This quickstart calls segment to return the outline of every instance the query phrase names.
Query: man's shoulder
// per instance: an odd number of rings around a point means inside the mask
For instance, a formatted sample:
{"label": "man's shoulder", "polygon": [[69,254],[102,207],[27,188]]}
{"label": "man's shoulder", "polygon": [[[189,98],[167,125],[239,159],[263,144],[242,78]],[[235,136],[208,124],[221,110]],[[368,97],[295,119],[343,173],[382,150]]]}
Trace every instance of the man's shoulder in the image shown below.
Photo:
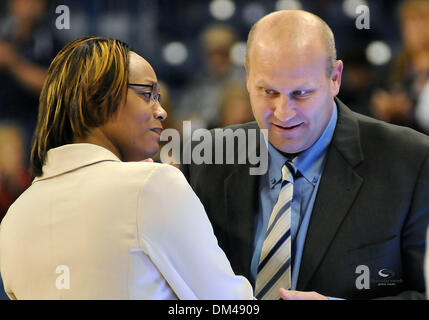
{"label": "man's shoulder", "polygon": [[390,145],[405,147],[423,148],[429,151],[429,136],[419,132],[411,128],[392,124],[353,112],[356,119],[359,125],[360,133],[361,138],[366,142],[366,139],[376,142],[384,142],[386,147]]}
{"label": "man's shoulder", "polygon": [[[394,166],[398,166],[402,168],[402,164],[406,164],[406,170],[413,168],[420,168],[423,162],[429,158],[429,136],[421,133],[413,129],[384,122],[349,110],[347,117],[352,117],[358,131],[347,138],[337,136],[335,143],[339,145],[344,149],[351,148],[360,152],[363,158],[379,167],[383,163],[389,167]],[[353,130],[344,130],[344,127],[340,132],[353,132]],[[355,149],[346,145],[355,145]],[[353,136],[358,140],[348,139]],[[352,122],[346,123],[352,125]]]}
{"label": "man's shoulder", "polygon": [[358,133],[358,137],[362,146],[369,145],[378,145],[383,149],[402,147],[410,147],[428,150],[429,144],[429,136],[408,127],[401,126],[385,122],[350,110],[343,102],[336,98],[339,113],[336,132],[339,126],[341,128],[339,132],[354,135],[357,133],[351,128],[356,128]]}

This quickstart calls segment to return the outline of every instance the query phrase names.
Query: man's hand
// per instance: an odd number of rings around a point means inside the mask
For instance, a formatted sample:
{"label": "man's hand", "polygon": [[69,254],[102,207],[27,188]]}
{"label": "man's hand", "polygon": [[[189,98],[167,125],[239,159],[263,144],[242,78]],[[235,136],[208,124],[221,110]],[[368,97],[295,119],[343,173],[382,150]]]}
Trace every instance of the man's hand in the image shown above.
{"label": "man's hand", "polygon": [[280,297],[284,300],[328,300],[328,298],[318,293],[313,291],[311,292],[307,292],[291,290],[286,290],[282,288],[280,290]]}

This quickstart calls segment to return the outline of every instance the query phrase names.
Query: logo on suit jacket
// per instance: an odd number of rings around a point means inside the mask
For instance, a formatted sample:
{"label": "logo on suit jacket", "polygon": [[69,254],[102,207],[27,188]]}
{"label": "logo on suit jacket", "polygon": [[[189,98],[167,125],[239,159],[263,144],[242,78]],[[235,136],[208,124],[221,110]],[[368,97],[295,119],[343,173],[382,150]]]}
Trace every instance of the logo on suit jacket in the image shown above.
{"label": "logo on suit jacket", "polygon": [[358,290],[366,289],[367,290],[371,288],[371,285],[380,286],[395,286],[399,283],[401,283],[404,281],[401,279],[394,279],[396,273],[392,270],[387,268],[383,268],[377,271],[377,279],[371,279],[369,266],[365,265],[358,265],[355,270],[355,273],[358,275],[355,281],[355,285]]}

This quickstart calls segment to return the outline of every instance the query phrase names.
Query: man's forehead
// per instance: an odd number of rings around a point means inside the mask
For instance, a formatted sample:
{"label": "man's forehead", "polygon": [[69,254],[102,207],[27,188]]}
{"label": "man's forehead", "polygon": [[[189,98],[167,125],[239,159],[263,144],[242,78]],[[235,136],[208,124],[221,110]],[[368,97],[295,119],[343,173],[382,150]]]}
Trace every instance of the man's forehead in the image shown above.
{"label": "man's forehead", "polygon": [[309,51],[302,53],[293,51],[290,53],[286,52],[275,52],[272,54],[256,54],[250,56],[250,61],[249,76],[257,86],[265,87],[269,87],[275,83],[282,83],[286,81],[290,86],[311,86],[321,78],[326,76],[327,59],[326,54],[319,54]]}
{"label": "man's forehead", "polygon": [[297,77],[293,77],[289,75],[285,74],[284,77],[273,78],[261,73],[254,75],[255,86],[261,88],[266,88],[283,89],[279,87],[301,88],[299,89],[313,88],[318,85],[318,81],[314,77],[310,77],[303,74]]}
{"label": "man's forehead", "polygon": [[291,63],[291,68],[297,65],[302,65],[313,64],[314,61],[325,61],[327,58],[327,54],[323,47],[315,43],[298,41],[293,44],[289,44],[286,42],[279,42],[262,41],[255,43],[250,56],[250,64],[255,63],[263,68],[275,65],[279,66]]}
{"label": "man's forehead", "polygon": [[255,51],[259,51],[271,53],[276,54],[283,52],[289,52],[289,53],[306,50],[324,50],[324,46],[320,36],[316,33],[309,34],[293,33],[281,33],[277,34],[269,33],[260,33],[254,38],[254,43],[251,50]]}

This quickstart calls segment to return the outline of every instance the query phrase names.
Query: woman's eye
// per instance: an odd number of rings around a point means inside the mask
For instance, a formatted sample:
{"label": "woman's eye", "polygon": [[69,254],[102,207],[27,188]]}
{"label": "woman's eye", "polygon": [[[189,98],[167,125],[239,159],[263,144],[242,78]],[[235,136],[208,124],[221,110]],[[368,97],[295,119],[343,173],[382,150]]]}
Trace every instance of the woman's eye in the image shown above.
{"label": "woman's eye", "polygon": [[151,96],[151,92],[139,92],[139,95],[143,96],[144,98],[149,99]]}

